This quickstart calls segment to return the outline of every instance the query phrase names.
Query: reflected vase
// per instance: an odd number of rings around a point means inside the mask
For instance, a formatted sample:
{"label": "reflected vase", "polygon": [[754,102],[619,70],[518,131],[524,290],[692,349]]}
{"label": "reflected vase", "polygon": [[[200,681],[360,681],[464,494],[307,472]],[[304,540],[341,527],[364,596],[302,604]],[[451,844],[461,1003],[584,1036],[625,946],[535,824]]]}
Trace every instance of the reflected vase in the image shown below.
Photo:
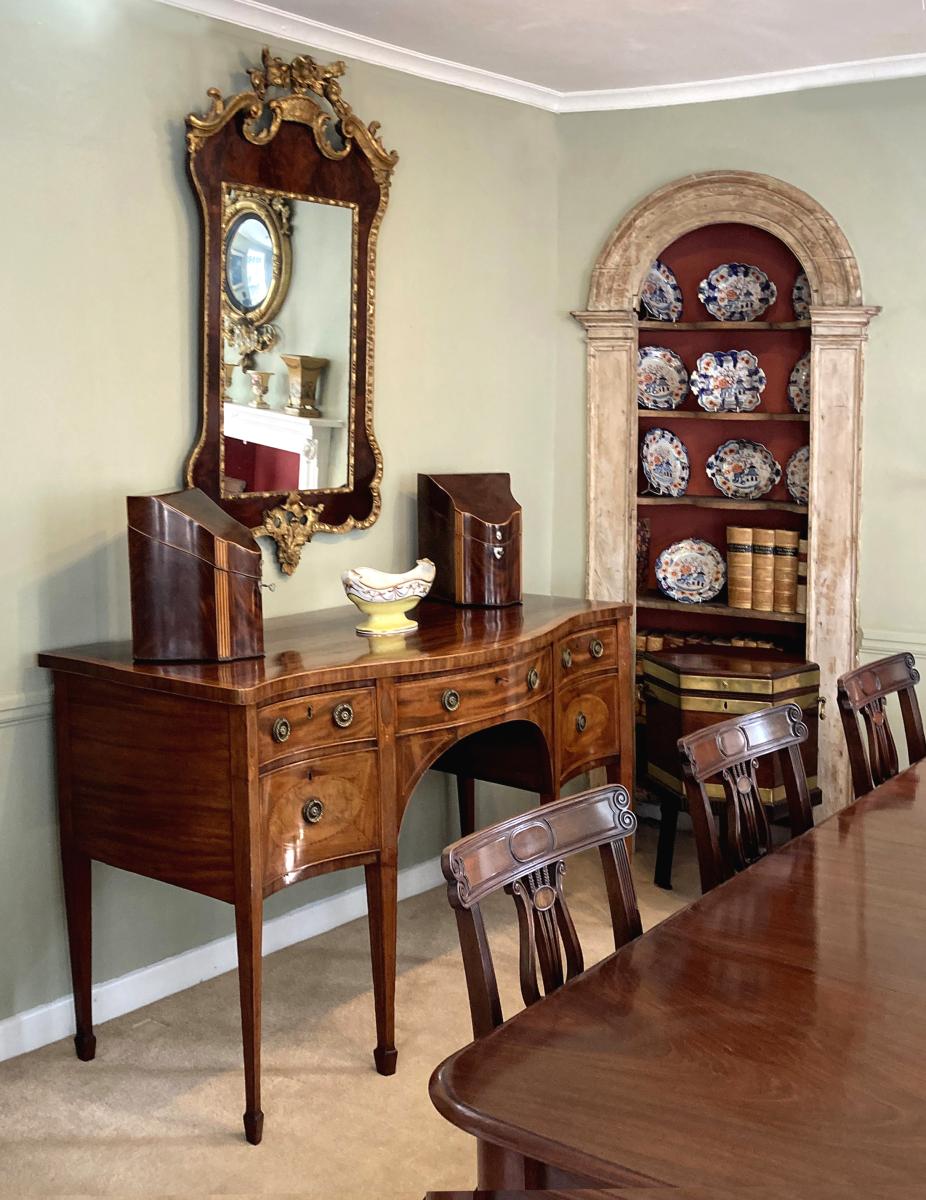
{"label": "reflected vase", "polygon": [[284,409],[288,414],[303,417],[320,417],[322,414],[316,406],[318,384],[323,370],[329,363],[329,359],[303,355],[280,355],[281,359],[287,367],[289,374],[289,402]]}
{"label": "reflected vase", "polygon": [[265,398],[269,387],[269,381],[274,373],[263,371],[251,370],[246,373],[251,381],[251,390],[255,398],[249,402],[249,406],[260,409],[269,409],[270,405]]}

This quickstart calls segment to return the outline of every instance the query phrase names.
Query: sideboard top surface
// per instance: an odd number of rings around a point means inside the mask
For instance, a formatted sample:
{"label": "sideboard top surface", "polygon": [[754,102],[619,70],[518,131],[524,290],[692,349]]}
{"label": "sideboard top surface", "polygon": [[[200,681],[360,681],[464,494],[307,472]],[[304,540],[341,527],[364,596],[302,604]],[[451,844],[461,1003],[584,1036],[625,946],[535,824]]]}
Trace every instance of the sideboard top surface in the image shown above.
{"label": "sideboard top surface", "polygon": [[569,598],[527,595],[522,605],[503,608],[460,608],[437,602],[423,602],[413,615],[420,625],[417,632],[398,641],[360,638],[355,633],[356,611],[346,603],[342,607],[269,619],[265,623],[265,657],[222,663],[134,663],[130,641],[112,642],[44,652],[38,656],[39,665],[57,671],[229,704],[262,703],[300,689],[400,675],[409,675],[473,666],[498,660],[500,651],[509,650],[526,653],[545,642],[554,631],[564,634],[597,622],[631,615],[631,606]]}

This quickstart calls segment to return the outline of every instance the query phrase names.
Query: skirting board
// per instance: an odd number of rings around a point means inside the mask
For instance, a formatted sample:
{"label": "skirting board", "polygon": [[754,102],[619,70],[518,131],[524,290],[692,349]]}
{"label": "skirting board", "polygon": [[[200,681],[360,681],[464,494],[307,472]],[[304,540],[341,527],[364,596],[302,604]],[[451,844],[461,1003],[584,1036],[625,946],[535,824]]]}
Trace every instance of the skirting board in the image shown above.
{"label": "skirting board", "polygon": [[[93,987],[94,1026],[237,968],[235,935],[229,935]],[[310,903],[266,922],[263,928],[263,955],[267,955],[367,915],[366,890],[360,885]],[[20,1055],[74,1034],[74,1013],[70,994],[0,1021],[0,1061]],[[400,870],[398,880],[399,900],[436,888],[443,880],[438,857]]]}

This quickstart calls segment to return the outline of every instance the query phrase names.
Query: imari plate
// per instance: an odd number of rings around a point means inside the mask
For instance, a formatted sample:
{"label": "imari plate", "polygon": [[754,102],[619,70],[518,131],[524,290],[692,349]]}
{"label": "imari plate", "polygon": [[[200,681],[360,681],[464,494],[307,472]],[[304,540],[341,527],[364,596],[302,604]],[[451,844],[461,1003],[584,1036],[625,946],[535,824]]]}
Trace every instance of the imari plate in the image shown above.
{"label": "imari plate", "polygon": [[726,575],[724,559],[718,549],[709,542],[696,538],[688,538],[672,544],[658,556],[655,566],[656,577],[660,587],[667,596],[682,603],[697,603],[708,602],[717,596],[724,586]]}
{"label": "imari plate", "polygon": [[804,414],[809,412],[811,399],[810,388],[810,352],[808,351],[797,361],[790,374],[787,392],[789,404],[795,413]]}
{"label": "imari plate", "polygon": [[689,461],[686,447],[675,434],[665,428],[652,428],[642,438],[641,456],[644,475],[656,495],[679,496],[686,494],[689,478]]}
{"label": "imari plate", "polygon": [[756,356],[747,350],[712,352],[701,355],[690,378],[690,387],[700,407],[710,412],[729,411],[749,412],[758,407],[766,381],[765,373],[759,368]]}
{"label": "imari plate", "polygon": [[810,316],[811,292],[808,278],[804,272],[800,272],[795,281],[792,291],[792,302],[794,315],[797,320],[807,320]]}
{"label": "imari plate", "polygon": [[681,317],[683,304],[682,294],[672,270],[657,258],[652,264],[643,283],[641,291],[641,301],[647,312],[656,320],[670,322],[678,321]]}
{"label": "imari plate", "polygon": [[809,499],[809,446],[805,445],[794,452],[787,463],[785,476],[787,488],[793,500],[799,504],[807,504]]}
{"label": "imari plate", "polygon": [[760,498],[768,493],[781,479],[781,466],[764,445],[748,439],[731,439],[719,446],[707,461],[706,470],[708,476],[721,493],[730,498],[751,500]]}
{"label": "imari plate", "polygon": [[674,351],[661,347],[645,347],[638,350],[637,397],[639,407],[657,410],[668,410],[677,408],[683,402],[688,386],[688,374],[681,359]]}
{"label": "imari plate", "polygon": [[699,284],[698,295],[707,310],[717,319],[727,321],[755,321],[777,298],[777,287],[759,267],[741,263],[726,263],[717,267]]}

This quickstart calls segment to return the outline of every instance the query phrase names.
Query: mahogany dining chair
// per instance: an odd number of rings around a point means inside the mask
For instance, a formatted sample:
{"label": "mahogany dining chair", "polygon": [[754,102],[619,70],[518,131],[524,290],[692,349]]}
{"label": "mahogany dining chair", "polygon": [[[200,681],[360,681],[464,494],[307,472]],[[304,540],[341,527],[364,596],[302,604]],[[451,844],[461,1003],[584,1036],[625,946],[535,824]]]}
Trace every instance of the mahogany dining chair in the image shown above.
{"label": "mahogany dining chair", "polygon": [[529,1006],[584,970],[583,952],[564,894],[565,857],[597,846],[601,856],[616,950],[642,933],[642,928],[625,842],[637,828],[626,788],[611,784],[545,804],[460,839],[442,853],[442,870],[448,884],[448,897],[456,916],[475,1038],[481,1037],[503,1022],[497,979],[479,902],[503,888],[514,898],[519,928],[519,976],[523,1002]]}
{"label": "mahogany dining chair", "polygon": [[[888,696],[896,694],[899,702],[910,764],[926,757],[926,740],[915,688],[920,679],[912,653],[902,652],[858,668],[843,675],[837,680],[837,699],[849,753],[854,795],[858,798],[897,774],[899,769],[897,749],[887,716],[886,703]],[[859,714],[864,722],[868,749],[866,757],[859,726]]]}
{"label": "mahogany dining chair", "polygon": [[[690,814],[696,845],[703,894],[773,850],[770,823],[755,779],[759,759],[773,754],[784,787],[792,837],[813,827],[812,809],[800,747],[809,735],[801,710],[796,704],[783,704],[702,728],[678,741]],[[708,790],[709,782],[718,778],[723,790],[718,828]]]}

